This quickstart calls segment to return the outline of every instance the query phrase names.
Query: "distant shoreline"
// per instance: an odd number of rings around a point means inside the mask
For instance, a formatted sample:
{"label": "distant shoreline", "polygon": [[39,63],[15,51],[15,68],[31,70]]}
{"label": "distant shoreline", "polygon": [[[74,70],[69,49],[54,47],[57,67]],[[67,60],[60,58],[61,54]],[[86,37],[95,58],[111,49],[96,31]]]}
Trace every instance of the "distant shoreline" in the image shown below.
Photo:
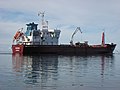
{"label": "distant shoreline", "polygon": [[12,52],[0,52],[0,54],[12,54]]}

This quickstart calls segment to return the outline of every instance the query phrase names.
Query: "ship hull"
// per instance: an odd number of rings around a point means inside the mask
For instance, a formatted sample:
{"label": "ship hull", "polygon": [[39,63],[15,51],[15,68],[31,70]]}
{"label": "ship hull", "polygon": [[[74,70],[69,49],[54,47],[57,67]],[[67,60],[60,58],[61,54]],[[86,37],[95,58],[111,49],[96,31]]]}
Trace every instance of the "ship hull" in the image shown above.
{"label": "ship hull", "polygon": [[106,46],[79,46],[63,45],[12,45],[12,48],[13,54],[18,53],[25,55],[38,54],[51,54],[66,55],[83,55],[98,54],[112,54],[115,48],[116,44],[106,44]]}

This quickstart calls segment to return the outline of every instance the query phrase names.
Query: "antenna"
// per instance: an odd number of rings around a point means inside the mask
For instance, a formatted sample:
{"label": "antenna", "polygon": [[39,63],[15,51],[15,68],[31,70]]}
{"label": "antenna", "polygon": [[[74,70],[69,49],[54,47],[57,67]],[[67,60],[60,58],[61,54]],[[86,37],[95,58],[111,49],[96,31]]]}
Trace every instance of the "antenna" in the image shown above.
{"label": "antenna", "polygon": [[42,25],[44,21],[45,10],[44,12],[39,12],[38,15],[39,17],[41,14],[42,20]]}
{"label": "antenna", "polygon": [[38,16],[41,16],[42,20],[41,18],[42,24],[43,26],[44,24],[44,17],[45,11],[44,12],[40,12],[39,11]]}

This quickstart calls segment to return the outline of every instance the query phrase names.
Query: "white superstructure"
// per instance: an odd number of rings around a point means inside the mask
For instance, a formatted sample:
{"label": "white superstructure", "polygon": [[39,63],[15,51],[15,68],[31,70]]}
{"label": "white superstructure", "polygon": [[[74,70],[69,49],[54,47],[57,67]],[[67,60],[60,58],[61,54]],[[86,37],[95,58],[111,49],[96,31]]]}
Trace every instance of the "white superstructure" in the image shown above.
{"label": "white superstructure", "polygon": [[[44,13],[40,13],[38,14],[42,16],[42,17],[40,29],[37,29],[38,24],[35,24],[34,22],[27,24],[25,25],[27,25],[27,29],[25,33],[20,37],[16,40],[18,44],[20,43],[28,45],[58,45],[58,42],[60,34],[61,31],[57,29],[52,29],[54,30],[49,29],[48,25],[48,21],[45,21],[44,18]],[[24,37],[24,39],[20,39],[23,38]]]}

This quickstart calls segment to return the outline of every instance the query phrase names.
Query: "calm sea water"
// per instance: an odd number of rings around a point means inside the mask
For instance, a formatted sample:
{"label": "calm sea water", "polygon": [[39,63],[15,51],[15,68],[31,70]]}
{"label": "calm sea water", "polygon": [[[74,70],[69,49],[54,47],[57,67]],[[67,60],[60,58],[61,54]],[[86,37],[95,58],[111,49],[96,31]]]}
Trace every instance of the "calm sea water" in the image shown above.
{"label": "calm sea water", "polygon": [[6,54],[0,54],[0,90],[120,90],[120,54],[115,54],[111,56],[99,55],[101,56],[63,56],[51,55],[31,56],[25,56]]}

